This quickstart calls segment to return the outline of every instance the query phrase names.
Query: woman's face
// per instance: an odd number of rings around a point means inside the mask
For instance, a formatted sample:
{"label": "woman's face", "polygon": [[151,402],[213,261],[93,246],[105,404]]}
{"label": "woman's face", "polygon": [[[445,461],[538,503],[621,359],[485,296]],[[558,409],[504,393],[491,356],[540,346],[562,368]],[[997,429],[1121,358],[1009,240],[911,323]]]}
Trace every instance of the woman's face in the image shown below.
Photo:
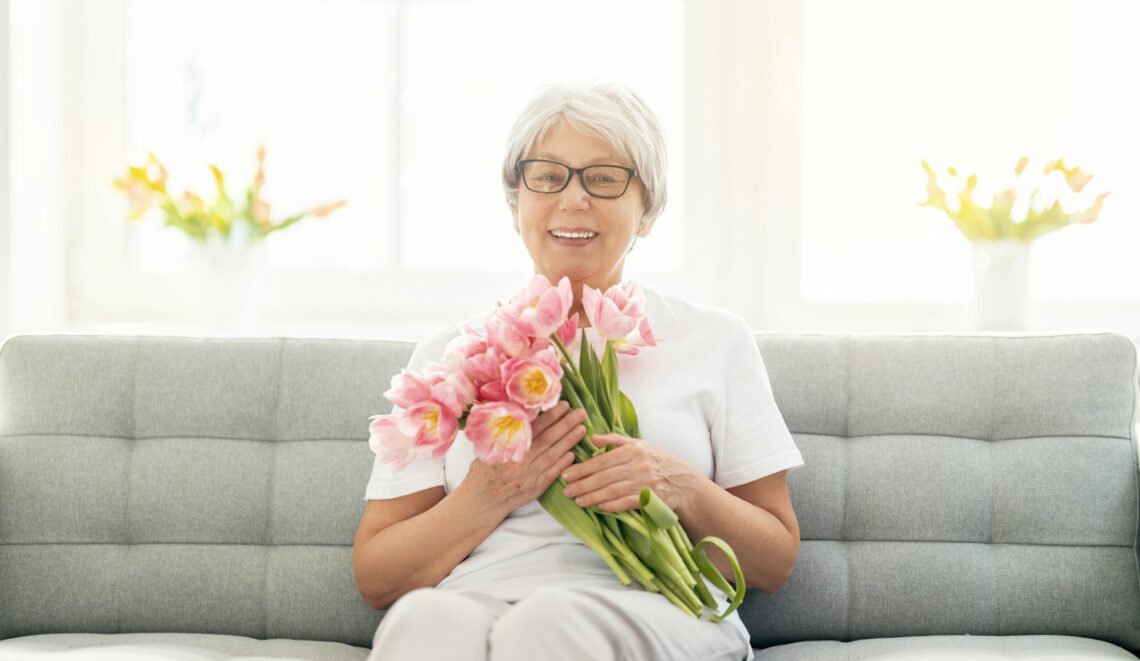
{"label": "woman's face", "polygon": [[[555,283],[564,275],[571,280],[577,295],[583,283],[602,291],[621,281],[624,259],[636,235],[646,236],[652,224],[641,222],[644,211],[642,184],[635,176],[623,196],[613,199],[593,197],[583,189],[580,175],[574,174],[564,190],[557,193],[540,193],[529,190],[520,179],[515,224],[535,265],[536,271]],[[581,133],[566,122],[559,122],[540,140],[524,158],[552,160],[576,168],[599,164],[621,165],[632,168],[633,164],[621,158],[609,143],[599,137]],[[584,241],[559,239],[551,234],[553,229],[597,233],[595,237]]]}

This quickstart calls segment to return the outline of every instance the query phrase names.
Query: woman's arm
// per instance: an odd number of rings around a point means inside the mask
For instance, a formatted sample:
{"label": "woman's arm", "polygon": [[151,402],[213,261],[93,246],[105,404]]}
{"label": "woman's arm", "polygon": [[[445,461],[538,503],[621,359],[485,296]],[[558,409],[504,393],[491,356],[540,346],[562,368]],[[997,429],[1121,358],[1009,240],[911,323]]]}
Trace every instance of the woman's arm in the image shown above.
{"label": "woman's arm", "polygon": [[366,603],[377,610],[387,608],[400,597],[416,588],[435,586],[489,536],[511,511],[508,507],[490,507],[479,504],[485,500],[468,496],[463,482],[445,496],[442,485],[394,499],[369,501],[356,535],[353,550],[353,562],[358,588]]}
{"label": "woman's arm", "polygon": [[533,442],[521,462],[508,461],[488,464],[480,460],[472,461],[462,482],[444,497],[442,485],[395,499],[370,501],[357,532],[353,555],[358,587],[366,602],[376,609],[386,608],[402,595],[420,587],[434,587],[488,537],[511,512],[541,496],[562,470],[570,466],[574,457],[570,450],[585,434],[583,410],[571,410],[567,402],[559,402],[556,406],[541,413],[531,423]]}
{"label": "woman's arm", "polygon": [[[612,433],[592,437],[596,446],[615,445],[611,450],[567,469],[562,474],[567,483],[564,493],[583,507],[597,506],[604,511],[617,512],[639,508],[641,488],[649,487],[676,512],[692,542],[709,535],[723,539],[734,549],[748,586],[774,593],[790,576],[799,545],[799,527],[787,490],[786,470],[725,490],[693,467],[660,446],[619,434]],[[735,576],[726,558],[717,550],[708,555],[714,565],[731,580]]]}
{"label": "woman's arm", "polygon": [[[787,486],[786,470],[726,490],[701,474],[694,487],[677,509],[678,517],[693,543],[709,535],[723,539],[734,550],[748,586],[768,593],[775,592],[790,578],[798,551],[800,539],[798,521],[792,506]],[[734,574],[726,557],[717,550],[708,552],[709,559],[730,581]]]}

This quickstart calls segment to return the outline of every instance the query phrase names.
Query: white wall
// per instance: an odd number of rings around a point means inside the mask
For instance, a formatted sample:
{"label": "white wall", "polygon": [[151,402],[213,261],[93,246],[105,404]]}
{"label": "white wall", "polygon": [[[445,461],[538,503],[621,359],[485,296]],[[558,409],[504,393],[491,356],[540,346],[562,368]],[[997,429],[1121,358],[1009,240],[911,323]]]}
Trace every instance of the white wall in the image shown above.
{"label": "white wall", "polygon": [[10,211],[8,187],[9,183],[9,157],[10,153],[9,136],[9,82],[8,78],[9,64],[9,19],[9,0],[0,0],[0,342],[7,336],[9,327],[9,303],[11,299],[10,256],[9,225]]}
{"label": "white wall", "polygon": [[[930,332],[971,330],[969,304],[848,304],[812,302],[802,295],[801,160],[803,96],[801,77],[807,44],[801,0],[689,0],[686,34],[687,130],[685,152],[687,190],[683,206],[690,265],[686,274],[638,278],[677,294],[737,311],[757,330],[825,332]],[[10,24],[21,26],[7,41],[13,53],[26,53],[43,75],[24,74],[25,66],[0,67],[0,100],[20,101],[0,109],[0,126],[14,127],[2,152],[18,154],[20,166],[15,172],[0,162],[0,203],[7,193],[11,215],[0,213],[0,333],[48,331],[180,330],[182,308],[168,278],[108,278],[118,261],[123,223],[92,202],[97,195],[118,197],[104,179],[82,173],[114,170],[121,159],[113,135],[83,130],[86,122],[101,126],[121,126],[122,69],[111,64],[123,55],[112,48],[121,28],[121,1],[1,0]],[[342,336],[419,337],[465,314],[470,297],[448,274],[415,275],[416,291],[393,281],[320,272],[282,275],[274,284],[257,332],[306,332]],[[1140,310],[1137,306],[1037,304],[1033,330],[1117,330],[1140,340]],[[515,279],[487,279],[482,291],[512,291]]]}
{"label": "white wall", "polygon": [[82,80],[74,53],[64,45],[74,42],[78,18],[64,11],[70,3],[65,0],[4,0],[10,28],[6,33],[9,52],[6,70],[8,99],[5,109],[9,129],[5,151],[19,167],[11,167],[7,173],[8,197],[7,235],[10,249],[4,261],[10,288],[6,299],[7,325],[0,333],[13,334],[66,327],[65,284],[68,271],[65,223],[76,216],[79,202],[73,194],[82,151],[64,146],[74,144],[81,120],[75,104],[74,80]]}

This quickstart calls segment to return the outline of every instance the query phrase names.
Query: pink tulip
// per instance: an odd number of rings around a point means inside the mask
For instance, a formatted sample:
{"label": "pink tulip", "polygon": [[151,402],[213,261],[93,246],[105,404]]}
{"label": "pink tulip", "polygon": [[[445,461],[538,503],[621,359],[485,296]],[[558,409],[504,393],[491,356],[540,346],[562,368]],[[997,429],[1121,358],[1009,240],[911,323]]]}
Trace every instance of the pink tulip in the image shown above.
{"label": "pink tulip", "polygon": [[562,342],[563,346],[570,346],[578,336],[578,313],[575,313],[561,325],[556,332],[558,339]]}
{"label": "pink tulip", "polygon": [[475,386],[461,369],[456,371],[444,371],[441,364],[430,363],[425,370],[425,375],[431,384],[431,399],[443,406],[452,417],[458,418],[467,407],[474,402],[477,396],[477,390]]}
{"label": "pink tulip", "polygon": [[422,455],[428,454],[438,459],[444,455],[454,440],[458,430],[458,420],[441,403],[431,400],[427,400],[409,407],[398,420],[399,431],[404,435],[414,438],[414,445],[417,452]]}
{"label": "pink tulip", "polygon": [[493,346],[488,346],[484,352],[470,356],[467,360],[465,367],[466,373],[477,388],[489,382],[499,379],[501,375],[501,366],[508,358]]}
{"label": "pink tulip", "polygon": [[563,275],[557,287],[553,286],[544,275],[536,274],[531,279],[526,288],[515,294],[510,303],[510,309],[517,314],[522,325],[531,336],[546,337],[555,331],[563,322],[573,304],[573,291],[569,279]]}
{"label": "pink tulip", "polygon": [[644,300],[635,281],[611,286],[604,295],[584,284],[582,291],[583,309],[588,319],[599,335],[607,340],[619,340],[624,338],[638,326],[644,313]]}
{"label": "pink tulip", "polygon": [[466,360],[473,356],[486,352],[488,346],[486,339],[476,330],[464,325],[461,330],[461,334],[450,341],[445,349],[444,356],[441,361],[446,367],[450,371],[464,367]]}
{"label": "pink tulip", "polygon": [[520,318],[505,307],[500,307],[486,320],[487,338],[488,343],[505,355],[512,358],[523,354],[530,350],[532,343],[526,328],[522,323]]}
{"label": "pink tulip", "polygon": [[403,368],[400,373],[391,379],[391,388],[382,394],[399,407],[406,409],[417,403],[431,398],[431,383],[425,378]]}
{"label": "pink tulip", "polygon": [[510,401],[502,380],[496,379],[482,385],[479,390],[480,397],[485,401],[490,402],[499,402]]}
{"label": "pink tulip", "polygon": [[650,328],[647,317],[642,317],[636,332],[632,332],[624,338],[619,340],[615,340],[613,344],[615,353],[629,355],[637,355],[641,348],[648,346],[656,346],[657,340],[654,336]]}
{"label": "pink tulip", "polygon": [[381,463],[390,464],[393,471],[398,472],[407,466],[417,455],[414,449],[414,438],[403,434],[399,430],[397,416],[386,415],[371,416],[369,445],[373,452],[377,454]]}
{"label": "pink tulip", "polygon": [[486,463],[492,463],[510,461],[520,463],[531,445],[531,433],[530,418],[522,408],[510,402],[486,402],[473,406],[468,416],[465,429],[466,436],[473,442],[476,456]]}
{"label": "pink tulip", "polygon": [[478,390],[464,371],[450,372],[445,382],[456,393],[461,412],[477,401]]}
{"label": "pink tulip", "polygon": [[525,409],[529,415],[536,415],[540,411],[548,410],[558,403],[561,393],[561,380],[563,372],[557,352],[552,347],[531,355],[512,359],[504,363],[501,368],[503,385],[510,401]]}

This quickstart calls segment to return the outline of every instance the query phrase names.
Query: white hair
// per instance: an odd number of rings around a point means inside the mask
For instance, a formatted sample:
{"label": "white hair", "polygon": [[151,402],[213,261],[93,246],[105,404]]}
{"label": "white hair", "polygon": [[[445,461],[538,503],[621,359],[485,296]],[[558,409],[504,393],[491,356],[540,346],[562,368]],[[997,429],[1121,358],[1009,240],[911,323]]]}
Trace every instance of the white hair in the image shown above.
{"label": "white hair", "polygon": [[508,206],[517,211],[520,180],[516,165],[550,129],[563,120],[580,132],[597,136],[606,141],[623,157],[631,161],[642,183],[645,220],[652,221],[661,214],[666,202],[666,150],[663,131],[657,117],[644,101],[628,86],[617,84],[596,84],[588,87],[563,84],[547,85],[525,108],[510,131],[502,171],[502,182]]}

